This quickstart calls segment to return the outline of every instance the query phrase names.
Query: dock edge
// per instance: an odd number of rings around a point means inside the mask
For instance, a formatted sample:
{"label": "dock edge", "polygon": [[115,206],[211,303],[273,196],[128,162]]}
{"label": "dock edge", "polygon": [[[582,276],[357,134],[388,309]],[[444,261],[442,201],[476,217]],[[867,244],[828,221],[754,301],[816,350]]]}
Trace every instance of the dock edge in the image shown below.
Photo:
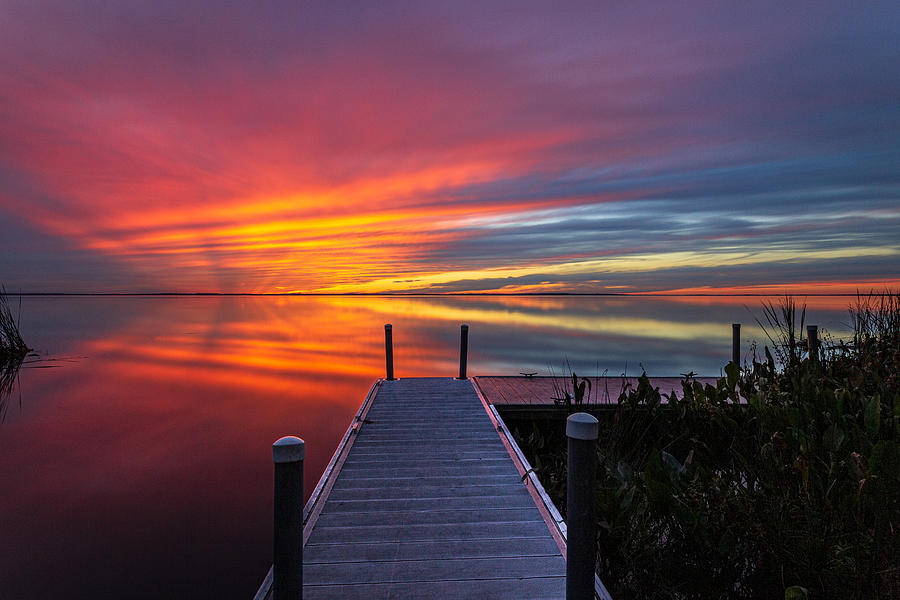
{"label": "dock edge", "polygon": [[[379,378],[372,385],[327,465],[304,508],[303,515],[303,542],[305,546],[335,480],[334,475],[340,472],[340,468],[349,453],[358,432],[363,423],[374,398],[384,379]],[[271,596],[273,580],[273,569],[271,565],[265,577],[252,600],[265,600]]]}
{"label": "dock edge", "polygon": [[[489,402],[483,392],[476,376],[471,378],[474,388],[486,411],[515,465],[549,530],[551,535],[561,551],[563,558],[567,558],[567,531],[566,524],[559,511],[541,484],[529,462],[520,448],[494,405]],[[599,576],[595,574],[595,598],[599,600],[613,600]]]}

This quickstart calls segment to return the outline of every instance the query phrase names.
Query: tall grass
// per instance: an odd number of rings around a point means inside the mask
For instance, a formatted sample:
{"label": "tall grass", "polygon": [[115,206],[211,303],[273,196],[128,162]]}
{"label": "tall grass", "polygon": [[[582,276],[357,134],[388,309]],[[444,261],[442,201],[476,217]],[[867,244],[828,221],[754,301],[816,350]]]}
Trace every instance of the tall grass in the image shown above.
{"label": "tall grass", "polygon": [[[19,370],[26,356],[31,349],[26,345],[19,331],[19,320],[13,317],[4,288],[0,285],[0,423],[5,419],[8,399],[12,392],[18,377]],[[18,313],[21,314],[21,299]]]}
{"label": "tall grass", "polygon": [[[0,285],[0,363],[22,359],[30,350],[23,340],[19,331],[19,321],[14,317],[10,308],[7,295],[4,288]],[[20,301],[19,314],[21,313],[21,299]]]}
{"label": "tall grass", "polygon": [[893,338],[900,339],[900,292],[883,291],[885,292],[871,292],[867,294],[857,294],[856,304],[850,307],[850,317],[854,335],[854,345],[861,346],[873,340]]}
{"label": "tall grass", "polygon": [[802,357],[804,342],[803,336],[805,323],[806,305],[802,305],[799,310],[799,315],[796,301],[790,296],[785,295],[777,304],[771,301],[763,301],[763,319],[753,317],[762,329],[771,343],[775,356],[782,366],[793,366],[799,363]]}
{"label": "tall grass", "polygon": [[12,394],[18,379],[19,369],[22,363],[22,359],[10,361],[0,364],[0,423],[4,422],[7,410],[8,400]]}

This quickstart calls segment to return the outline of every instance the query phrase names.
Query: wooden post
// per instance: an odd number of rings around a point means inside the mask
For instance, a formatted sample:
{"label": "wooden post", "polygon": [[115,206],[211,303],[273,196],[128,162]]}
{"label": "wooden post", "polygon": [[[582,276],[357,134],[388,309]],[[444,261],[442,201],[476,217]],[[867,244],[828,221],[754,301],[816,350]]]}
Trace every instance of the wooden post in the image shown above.
{"label": "wooden post", "polygon": [[598,419],[586,413],[575,413],[567,418],[566,433],[568,440],[567,492],[567,514],[566,518],[567,532],[566,600],[593,600],[596,559],[596,526],[593,503],[593,492],[596,480],[596,443],[598,436]]}
{"label": "wooden post", "polygon": [[305,456],[305,442],[301,439],[290,435],[279,439],[273,445],[274,477],[274,550],[273,573],[273,600],[302,600],[303,572],[302,556],[303,544],[303,464]]}
{"label": "wooden post", "polygon": [[460,350],[460,356],[459,377],[458,379],[463,380],[467,378],[466,374],[467,368],[467,354],[468,334],[469,326],[466,324],[461,325]]}
{"label": "wooden post", "polygon": [[740,366],[740,335],[741,323],[735,323],[731,325],[733,329],[732,342],[732,360],[736,365]]}
{"label": "wooden post", "polygon": [[818,327],[815,325],[807,325],[808,349],[809,360],[814,361],[818,359],[819,346],[818,331]]}
{"label": "wooden post", "polygon": [[392,339],[392,324],[385,324],[385,341],[386,363],[386,380],[394,380],[393,348]]}

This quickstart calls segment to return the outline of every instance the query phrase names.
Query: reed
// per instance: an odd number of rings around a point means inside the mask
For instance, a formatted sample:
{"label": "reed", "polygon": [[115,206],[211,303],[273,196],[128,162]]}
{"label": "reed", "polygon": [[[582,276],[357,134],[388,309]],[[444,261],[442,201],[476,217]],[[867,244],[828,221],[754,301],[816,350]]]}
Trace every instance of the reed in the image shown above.
{"label": "reed", "polygon": [[[785,295],[777,304],[771,301],[763,301],[763,319],[755,317],[756,321],[763,330],[770,342],[776,357],[783,367],[793,366],[799,363],[802,357],[804,339],[803,338],[806,310],[805,304],[799,308],[799,315],[797,304],[793,297]],[[799,326],[797,321],[799,316]]]}
{"label": "reed", "polygon": [[861,346],[874,340],[900,339],[900,293],[887,290],[880,292],[871,292],[867,294],[857,294],[857,301],[850,309],[850,317],[854,332],[854,341],[855,346]]}
{"label": "reed", "polygon": [[[19,321],[14,317],[9,305],[8,298],[4,288],[0,285],[0,422],[5,421],[8,400],[15,386],[20,368],[31,349],[26,345],[19,331]],[[21,314],[21,298],[18,313]]]}
{"label": "reed", "polygon": [[[0,364],[22,360],[31,349],[27,346],[22,337],[19,330],[19,320],[14,317],[8,301],[8,297],[4,288],[0,285]],[[21,314],[21,299],[20,297],[19,314]]]}

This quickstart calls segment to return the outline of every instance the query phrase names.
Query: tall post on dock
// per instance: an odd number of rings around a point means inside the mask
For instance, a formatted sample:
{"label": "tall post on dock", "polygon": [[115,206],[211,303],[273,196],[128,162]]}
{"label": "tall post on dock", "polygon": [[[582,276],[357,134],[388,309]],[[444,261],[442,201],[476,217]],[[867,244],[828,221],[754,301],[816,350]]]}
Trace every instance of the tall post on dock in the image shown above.
{"label": "tall post on dock", "polygon": [[735,323],[731,325],[733,329],[732,336],[732,362],[739,366],[740,366],[740,335],[741,323]]}
{"label": "tall post on dock", "polygon": [[273,445],[274,477],[274,535],[273,600],[302,600],[303,572],[302,556],[303,546],[303,464],[305,456],[305,442],[299,438],[291,436],[279,438]]}
{"label": "tall post on dock", "polygon": [[568,442],[567,487],[567,514],[566,518],[567,532],[566,600],[592,600],[594,596],[594,585],[596,561],[596,526],[593,502],[593,492],[596,479],[596,442],[598,438],[598,420],[588,413],[575,413],[568,417],[566,427]]}
{"label": "tall post on dock", "polygon": [[811,361],[816,361],[818,358],[819,347],[818,328],[816,325],[807,325],[808,351],[808,356]]}
{"label": "tall post on dock", "polygon": [[467,378],[466,372],[467,370],[467,356],[468,334],[469,326],[466,324],[461,325],[460,348],[460,354],[459,361],[460,359],[459,372],[459,379],[463,380]]}
{"label": "tall post on dock", "polygon": [[385,330],[385,342],[386,364],[386,380],[394,380],[393,350],[392,337],[392,324],[385,324],[384,328]]}

